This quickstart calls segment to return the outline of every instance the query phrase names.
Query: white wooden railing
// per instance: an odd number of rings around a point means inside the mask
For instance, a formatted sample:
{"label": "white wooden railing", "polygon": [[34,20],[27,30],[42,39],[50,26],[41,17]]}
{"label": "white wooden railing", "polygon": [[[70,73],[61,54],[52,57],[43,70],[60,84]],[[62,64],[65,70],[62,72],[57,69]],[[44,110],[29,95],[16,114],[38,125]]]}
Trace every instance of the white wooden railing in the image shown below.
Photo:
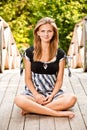
{"label": "white wooden railing", "polygon": [[16,43],[14,39],[10,28],[8,24],[0,17],[0,72],[2,72],[6,69],[14,69],[20,67],[20,54],[17,48]]}
{"label": "white wooden railing", "polygon": [[74,28],[73,35],[69,48],[68,52],[68,56],[72,57],[70,67],[73,68],[78,68],[83,67],[83,70],[86,71],[87,71],[87,17],[84,17],[80,22],[76,24]]}

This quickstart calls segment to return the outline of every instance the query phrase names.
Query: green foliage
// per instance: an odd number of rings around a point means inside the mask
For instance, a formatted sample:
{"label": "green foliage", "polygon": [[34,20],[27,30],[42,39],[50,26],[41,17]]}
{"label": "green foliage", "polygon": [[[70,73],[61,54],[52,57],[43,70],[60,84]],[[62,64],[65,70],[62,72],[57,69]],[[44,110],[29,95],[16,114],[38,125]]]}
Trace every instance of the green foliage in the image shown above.
{"label": "green foliage", "polygon": [[82,1],[84,0],[43,0],[45,1],[39,0],[12,0],[2,0],[2,2],[0,2],[0,15],[9,25],[10,26],[15,39],[18,46],[18,48],[24,48],[24,46],[31,45],[33,44],[33,30],[35,25],[40,18],[48,16],[49,17],[51,17],[56,20],[55,21],[58,27],[59,33],[60,44],[58,45],[61,47],[66,51],[67,51],[69,45],[72,37],[72,32],[75,25],[75,24],[85,16],[86,16],[87,10],[86,0]]}

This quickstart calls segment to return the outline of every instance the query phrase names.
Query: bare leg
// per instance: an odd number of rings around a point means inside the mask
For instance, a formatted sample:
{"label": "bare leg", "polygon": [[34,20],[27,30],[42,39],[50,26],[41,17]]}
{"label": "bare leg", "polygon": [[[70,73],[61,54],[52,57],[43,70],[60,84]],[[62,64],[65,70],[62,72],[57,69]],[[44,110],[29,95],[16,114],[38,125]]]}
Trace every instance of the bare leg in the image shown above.
{"label": "bare leg", "polygon": [[[71,94],[63,94],[59,96],[58,97],[58,98],[49,103],[45,105],[43,105],[54,110],[58,111],[62,110],[66,110],[72,107],[73,105],[74,107],[75,102],[76,104],[77,99],[75,95]],[[35,101],[33,97],[29,96],[26,95],[27,98],[32,100]]]}
{"label": "bare leg", "polygon": [[20,95],[21,96],[17,96],[15,99],[15,102],[17,106],[18,106],[25,111],[29,112],[30,113],[35,113],[45,115],[56,116],[59,117],[57,116],[63,117],[67,117],[72,118],[74,115],[74,113],[69,111],[56,111],[41,105],[35,102],[30,99],[27,99],[26,96]]}
{"label": "bare leg", "polygon": [[72,107],[73,105],[74,107],[74,103],[75,104],[77,99],[76,99],[75,95],[71,94],[62,94],[64,95],[60,95],[56,100],[54,100],[51,102],[45,105],[45,106],[54,110],[58,110],[56,111],[61,110],[66,110]]}

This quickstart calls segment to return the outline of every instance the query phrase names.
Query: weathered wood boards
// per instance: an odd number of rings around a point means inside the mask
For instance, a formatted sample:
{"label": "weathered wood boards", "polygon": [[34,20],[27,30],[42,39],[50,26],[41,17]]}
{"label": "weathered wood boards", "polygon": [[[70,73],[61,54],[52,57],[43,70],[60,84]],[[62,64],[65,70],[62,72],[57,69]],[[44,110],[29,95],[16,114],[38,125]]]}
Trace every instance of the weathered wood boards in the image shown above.
{"label": "weathered wood boards", "polygon": [[83,67],[84,71],[87,71],[87,17],[86,19],[85,17],[83,30],[84,34],[84,39],[83,37],[84,43],[84,58]]}
{"label": "weathered wood boards", "polygon": [[0,75],[0,130],[87,130],[87,73],[85,73],[84,74],[83,69],[71,69],[72,75],[72,76],[73,77],[69,78],[67,73],[67,69],[65,69],[65,73],[64,77],[63,88],[65,92],[75,93],[77,97],[77,102],[76,104],[71,110],[75,112],[75,118],[71,119],[65,118],[62,117],[62,118],[46,116],[31,114],[25,115],[27,116],[23,116],[19,113],[21,113],[21,111],[14,103],[14,99],[16,95],[23,92],[24,88],[24,73],[20,78],[20,70],[16,70],[6,70],[2,73]]}
{"label": "weathered wood boards", "polygon": [[68,54],[68,55],[72,57],[71,64],[70,66],[73,68],[77,68],[81,67],[79,68],[83,67],[83,70],[86,71],[87,71],[87,17],[83,18],[83,20],[75,25],[72,39],[69,47]]}
{"label": "weathered wood boards", "polygon": [[20,66],[20,55],[18,50],[14,39],[10,28],[8,24],[1,18],[0,19],[0,72],[3,72],[5,68],[6,69],[9,69],[16,68]]}
{"label": "weathered wood boards", "polygon": [[3,28],[2,27],[2,23],[0,21],[0,72],[3,72],[3,68],[4,70],[3,65],[4,64],[2,58],[2,38],[3,40],[2,34]]}

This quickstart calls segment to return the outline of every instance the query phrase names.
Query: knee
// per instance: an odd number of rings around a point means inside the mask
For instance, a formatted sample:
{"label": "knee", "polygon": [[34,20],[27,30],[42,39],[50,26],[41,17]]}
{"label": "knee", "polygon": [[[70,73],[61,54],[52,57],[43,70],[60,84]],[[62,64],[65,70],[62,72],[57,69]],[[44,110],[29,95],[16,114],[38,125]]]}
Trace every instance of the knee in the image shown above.
{"label": "knee", "polygon": [[70,97],[69,99],[68,97],[69,101],[69,106],[72,107],[74,106],[77,100],[77,97],[73,94],[71,94]]}
{"label": "knee", "polygon": [[15,97],[14,102],[16,105],[20,107],[23,101],[22,99],[22,95],[19,95]]}

